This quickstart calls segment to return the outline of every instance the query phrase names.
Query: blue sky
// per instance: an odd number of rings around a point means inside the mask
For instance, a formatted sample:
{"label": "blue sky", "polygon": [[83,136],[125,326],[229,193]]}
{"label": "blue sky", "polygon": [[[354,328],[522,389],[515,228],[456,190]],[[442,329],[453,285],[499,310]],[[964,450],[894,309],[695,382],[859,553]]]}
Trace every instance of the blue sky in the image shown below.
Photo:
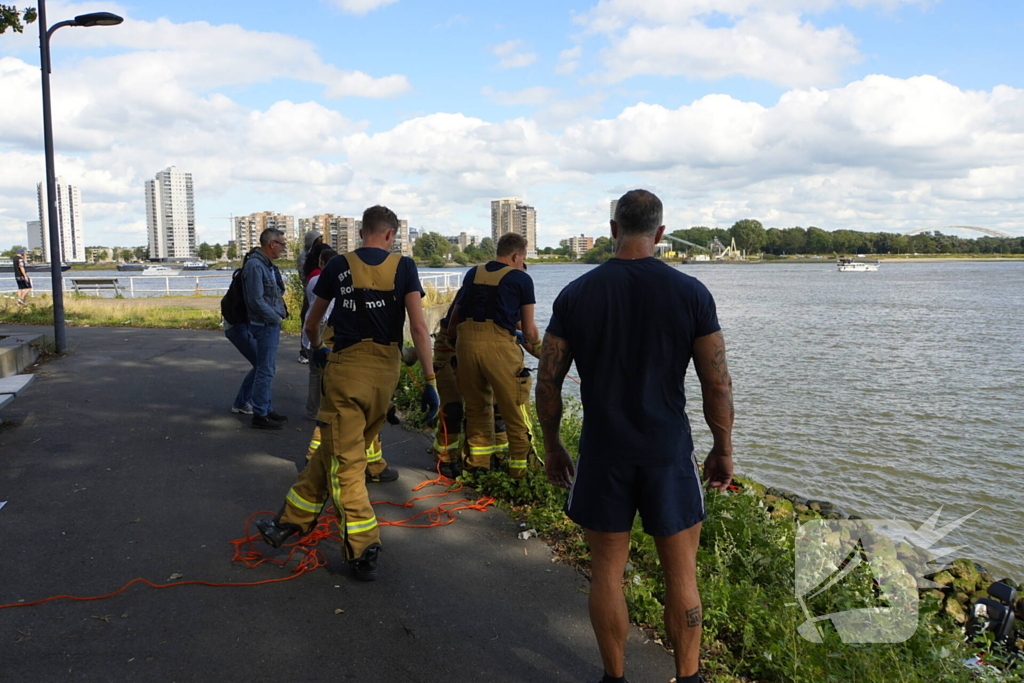
{"label": "blue sky", "polygon": [[[981,225],[1024,235],[1024,97],[1018,73],[1024,13],[1020,3],[953,0],[611,0],[494,3],[339,0],[281,3],[183,0],[175,3],[49,2],[51,23],[86,11],[111,10],[128,18],[119,28],[63,29],[55,35],[53,84],[58,173],[82,189],[86,243],[123,246],[145,244],[143,182],[170,164],[194,174],[200,240],[226,242],[229,216],[270,209],[302,217],[324,212],[356,216],[369,204],[384,202],[420,229],[488,234],[489,199],[515,194],[537,207],[540,247],[572,234],[605,235],[608,201],[631,187],[649,187],[663,196],[669,226],[726,225],[748,216],[776,228],[794,225],[893,231],[954,224]],[[0,246],[25,243],[25,221],[35,219],[35,183],[42,179],[37,38],[0,35],[0,147]]]}

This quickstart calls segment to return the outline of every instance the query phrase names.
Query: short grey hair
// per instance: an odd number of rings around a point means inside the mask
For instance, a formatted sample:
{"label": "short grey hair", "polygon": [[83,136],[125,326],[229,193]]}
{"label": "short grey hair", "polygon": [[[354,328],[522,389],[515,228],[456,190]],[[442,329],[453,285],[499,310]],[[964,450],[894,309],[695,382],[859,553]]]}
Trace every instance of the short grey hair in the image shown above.
{"label": "short grey hair", "polygon": [[275,228],[265,228],[260,235],[260,243],[261,247],[267,247],[271,242],[276,241],[275,238],[283,236],[285,234],[282,230]]}
{"label": "short grey hair", "polygon": [[663,206],[661,200],[651,192],[641,189],[635,189],[624,194],[618,201],[614,218],[619,230],[620,237],[653,237],[663,222]]}

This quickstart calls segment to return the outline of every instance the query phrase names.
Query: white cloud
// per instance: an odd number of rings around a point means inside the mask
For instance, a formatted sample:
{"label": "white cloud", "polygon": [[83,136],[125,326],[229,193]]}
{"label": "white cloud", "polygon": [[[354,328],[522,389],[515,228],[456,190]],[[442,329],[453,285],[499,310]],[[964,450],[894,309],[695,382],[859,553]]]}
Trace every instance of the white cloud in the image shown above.
{"label": "white cloud", "polygon": [[582,56],[583,52],[583,47],[579,45],[573,48],[564,50],[559,54],[558,65],[555,72],[562,75],[569,75],[576,71],[580,64],[579,60]]}
{"label": "white cloud", "polygon": [[509,106],[524,105],[542,105],[553,99],[558,94],[556,89],[543,86],[534,86],[513,92],[496,91],[489,87],[482,88],[482,94],[498,104]]}
{"label": "white cloud", "polygon": [[604,69],[594,76],[599,80],[617,82],[639,75],[679,76],[702,80],[713,80],[736,76],[764,80],[787,87],[834,84],[840,81],[844,69],[862,60],[854,36],[843,26],[820,28],[804,17],[846,5],[856,7],[879,6],[890,9],[907,4],[927,5],[927,0],[602,0],[594,8],[576,18],[589,34],[604,35],[609,45],[601,52]]}
{"label": "white cloud", "polygon": [[397,2],[397,0],[329,0],[332,4],[349,13],[359,15],[363,15],[380,8]]}
{"label": "white cloud", "polygon": [[491,47],[490,49],[492,53],[500,58],[498,66],[502,68],[519,68],[528,66],[536,61],[537,57],[536,53],[525,53],[517,50],[523,45],[522,39],[514,39]]}

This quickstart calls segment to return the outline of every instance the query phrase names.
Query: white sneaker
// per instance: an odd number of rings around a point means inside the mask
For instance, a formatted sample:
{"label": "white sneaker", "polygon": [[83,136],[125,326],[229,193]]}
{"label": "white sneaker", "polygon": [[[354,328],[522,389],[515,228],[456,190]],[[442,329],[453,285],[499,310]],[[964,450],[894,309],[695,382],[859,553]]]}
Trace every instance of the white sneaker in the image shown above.
{"label": "white sneaker", "polygon": [[247,403],[242,408],[232,406],[231,411],[233,413],[238,414],[253,415],[253,410],[251,404]]}

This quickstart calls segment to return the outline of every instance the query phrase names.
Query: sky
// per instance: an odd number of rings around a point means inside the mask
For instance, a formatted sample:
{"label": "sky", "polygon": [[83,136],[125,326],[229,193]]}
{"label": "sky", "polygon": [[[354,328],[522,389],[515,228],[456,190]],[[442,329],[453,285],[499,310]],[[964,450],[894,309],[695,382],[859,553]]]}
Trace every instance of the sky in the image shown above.
{"label": "sky", "polygon": [[[146,244],[144,182],[171,164],[193,175],[198,241],[227,243],[231,217],[269,209],[300,218],[326,212],[357,217],[366,207],[382,202],[422,231],[490,235],[489,200],[515,195],[537,209],[538,247],[553,246],[570,235],[608,235],[609,201],[638,186],[660,195],[670,230],[698,225],[728,227],[741,218],[757,218],[767,227],[795,226],[894,232],[949,225],[976,225],[1024,236],[1024,40],[1024,2],[1008,0],[524,0],[512,4],[441,0],[310,0],[300,3],[179,0],[170,2],[48,2],[50,24],[90,11],[112,11],[126,18],[120,27],[62,28],[52,36],[52,91],[57,174],[81,189],[85,240],[89,246],[137,246]],[[36,184],[44,179],[38,35],[34,24],[23,34],[0,35],[0,248],[26,243],[26,221],[37,219]]]}

